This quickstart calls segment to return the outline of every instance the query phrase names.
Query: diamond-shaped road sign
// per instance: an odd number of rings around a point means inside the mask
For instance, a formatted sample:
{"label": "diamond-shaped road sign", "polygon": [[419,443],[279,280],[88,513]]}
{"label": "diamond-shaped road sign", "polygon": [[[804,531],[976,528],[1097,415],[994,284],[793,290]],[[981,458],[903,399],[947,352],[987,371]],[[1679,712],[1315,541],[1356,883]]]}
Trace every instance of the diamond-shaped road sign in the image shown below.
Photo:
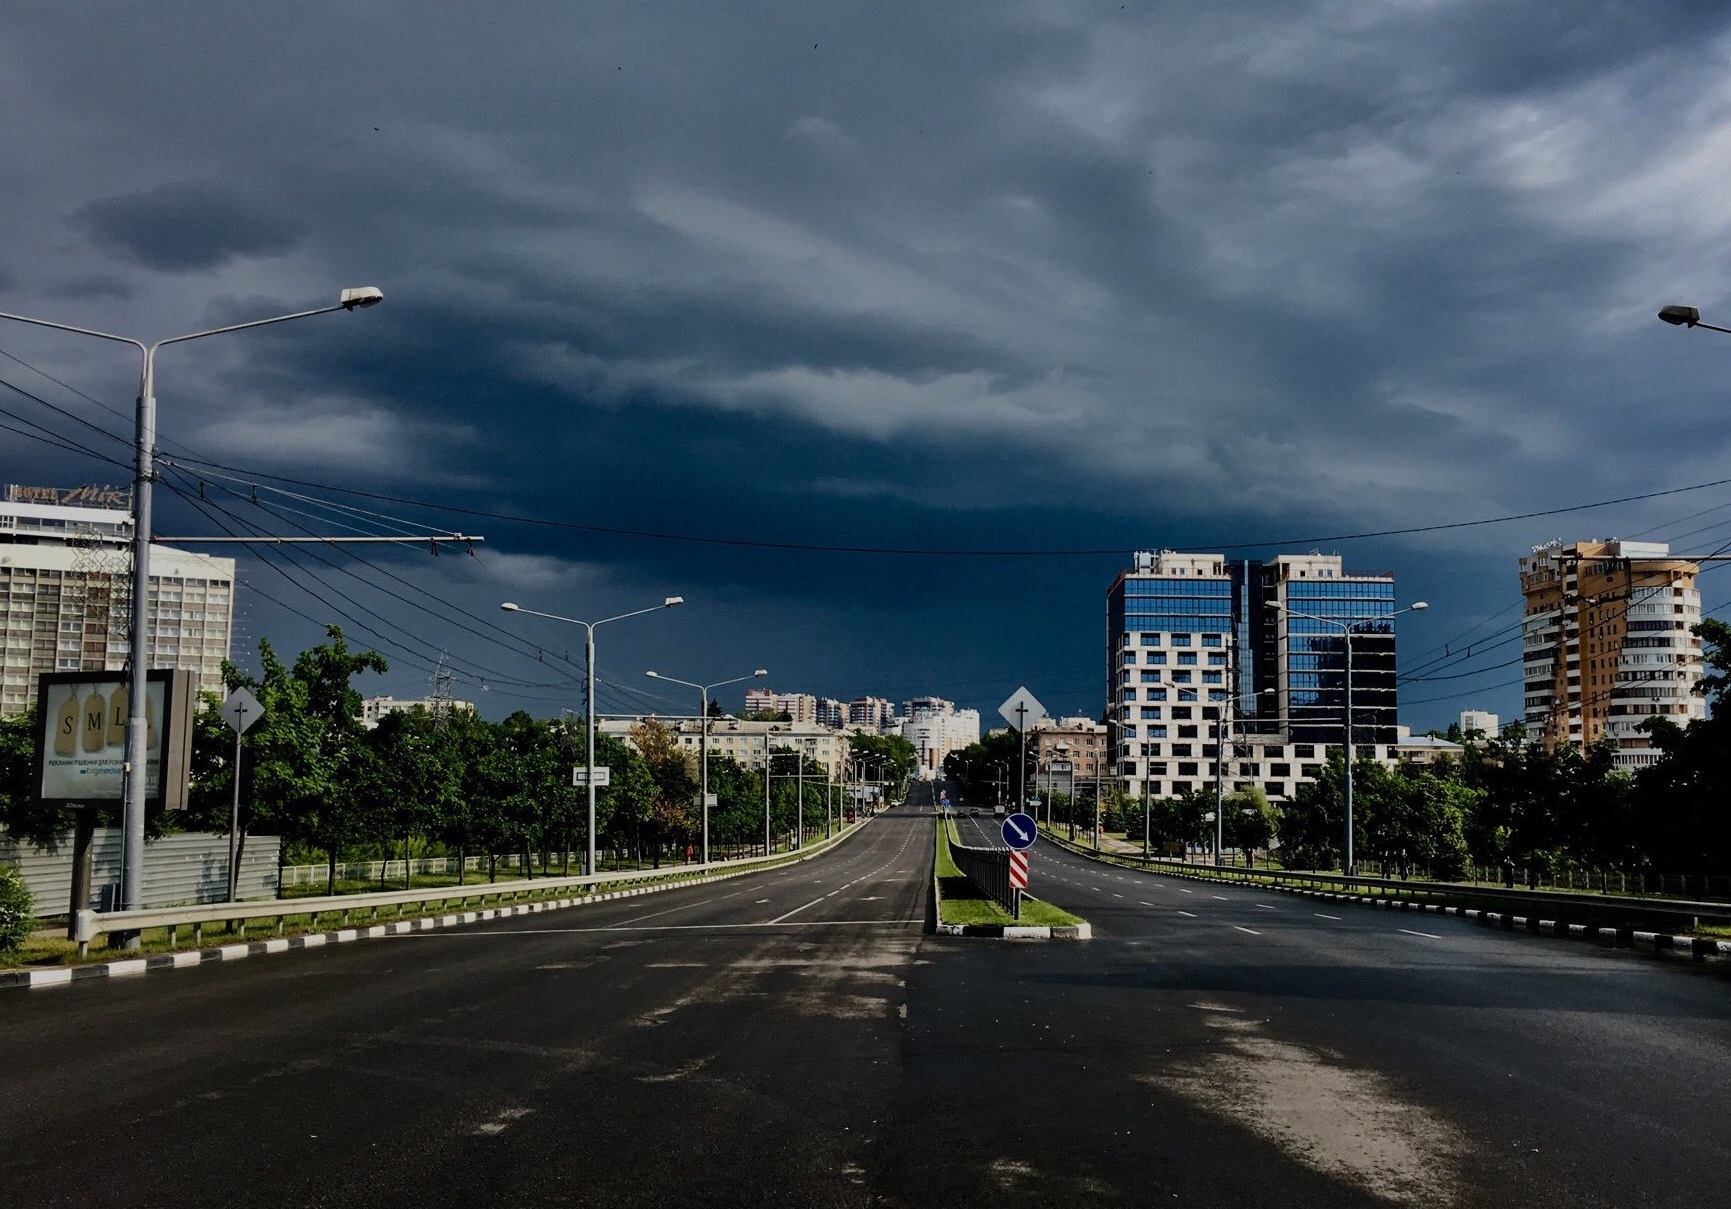
{"label": "diamond-shaped road sign", "polygon": [[1030,726],[1047,718],[1046,710],[1025,686],[1019,688],[1000,707],[1000,713],[1010,725],[1019,732],[1025,732]]}
{"label": "diamond-shaped road sign", "polygon": [[264,709],[247,688],[241,687],[233,691],[221,705],[219,710],[225,722],[238,734],[243,733],[263,715]]}

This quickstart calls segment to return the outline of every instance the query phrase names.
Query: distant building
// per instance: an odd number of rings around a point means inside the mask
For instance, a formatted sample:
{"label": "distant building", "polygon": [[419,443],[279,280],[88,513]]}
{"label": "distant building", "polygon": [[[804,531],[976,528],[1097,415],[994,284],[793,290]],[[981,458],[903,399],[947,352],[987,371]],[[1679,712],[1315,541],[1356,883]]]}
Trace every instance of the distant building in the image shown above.
{"label": "distant building", "polygon": [[1037,770],[1057,766],[1068,771],[1076,781],[1092,782],[1111,775],[1111,760],[1107,737],[1108,725],[1087,718],[1068,717],[1036,723],[1029,729],[1030,748]]}
{"label": "distant building", "polygon": [[[131,521],[129,492],[111,488],[54,489],[11,485],[0,508],[0,717],[19,714],[34,706],[38,676],[46,672],[121,671],[128,665],[131,597]],[[156,545],[151,553],[145,656],[149,667],[194,671],[199,690],[222,692],[221,667],[230,654],[235,598],[235,561]]]}
{"label": "distant building", "polygon": [[1463,738],[1473,737],[1477,732],[1485,739],[1496,739],[1500,733],[1498,715],[1487,711],[1477,710],[1465,710],[1460,713],[1458,727]]}
{"label": "distant building", "polygon": [[817,724],[818,701],[814,695],[802,693],[780,693],[764,688],[750,688],[745,691],[744,711],[749,713],[772,714],[787,714],[791,722]]}
{"label": "distant building", "polygon": [[918,697],[904,703],[900,733],[914,748],[921,778],[930,779],[937,777],[948,754],[980,741],[980,717],[976,710],[957,710],[952,702],[937,697]]}
{"label": "distant building", "polygon": [[865,727],[884,733],[897,726],[899,721],[895,702],[868,696],[853,698],[847,705],[847,725]]}
{"label": "distant building", "polygon": [[[711,760],[727,756],[748,769],[763,770],[767,755],[778,757],[772,773],[794,775],[799,767],[790,754],[797,752],[823,766],[832,779],[840,780],[847,776],[851,750],[851,733],[812,723],[747,721],[732,717],[710,719],[708,745]],[[598,732],[630,743],[632,727],[655,720],[673,731],[679,745],[695,762],[701,749],[702,725],[695,718],[597,719]]]}
{"label": "distant building", "polygon": [[385,717],[394,713],[411,711],[418,708],[430,714],[438,713],[441,709],[471,713],[475,713],[476,705],[469,701],[431,697],[408,699],[380,696],[363,700],[362,724],[367,729],[376,728]]}
{"label": "distant building", "polygon": [[820,725],[832,728],[839,728],[847,724],[847,706],[836,698],[818,697],[816,708],[816,721]]}
{"label": "distant building", "polygon": [[1692,629],[1702,619],[1696,561],[1671,555],[1668,544],[1607,540],[1540,545],[1518,562],[1526,615],[1523,624],[1524,712],[1528,731],[1553,749],[1566,744],[1579,748],[1608,736],[1618,747],[1617,766],[1629,771],[1656,762],[1660,755],[1640,726],[1651,717],[1662,717],[1681,726],[1705,716],[1705,702],[1694,690],[1703,673],[1702,644]]}

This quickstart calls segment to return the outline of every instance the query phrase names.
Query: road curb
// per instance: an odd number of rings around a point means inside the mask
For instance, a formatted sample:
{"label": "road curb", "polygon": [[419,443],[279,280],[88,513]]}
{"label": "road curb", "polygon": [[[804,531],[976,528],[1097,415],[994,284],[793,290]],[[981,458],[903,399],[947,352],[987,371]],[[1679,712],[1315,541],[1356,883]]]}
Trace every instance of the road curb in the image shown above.
{"label": "road curb", "polygon": [[83,965],[0,971],[0,990],[12,988],[37,989],[93,980],[131,977],[166,970],[187,968],[291,951],[466,925],[472,923],[564,909],[729,880],[795,864],[824,855],[865,828],[858,826],[816,851],[793,856],[758,867],[609,892],[438,915],[251,942],[238,942],[214,948],[185,950]]}
{"label": "road curb", "polygon": [[[1536,934],[1591,941],[1615,947],[1636,948],[1645,946],[1658,956],[1685,957],[1695,960],[1731,958],[1731,942],[1682,935],[1582,925],[1456,906],[1274,885],[1253,886],[1162,868],[1138,870],[1153,875],[1218,885],[1236,885],[1243,888],[1386,909],[1455,916],[1511,930],[1520,929]],[[1111,862],[1075,846],[1059,845],[1066,850],[1099,863],[1134,870],[1138,867]]]}

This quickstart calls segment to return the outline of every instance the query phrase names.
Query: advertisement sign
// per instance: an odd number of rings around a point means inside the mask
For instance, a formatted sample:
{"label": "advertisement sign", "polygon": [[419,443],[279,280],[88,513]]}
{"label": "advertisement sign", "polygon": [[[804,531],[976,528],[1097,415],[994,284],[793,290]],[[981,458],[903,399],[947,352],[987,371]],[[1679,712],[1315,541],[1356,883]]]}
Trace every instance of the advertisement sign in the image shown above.
{"label": "advertisement sign", "polygon": [[[130,695],[124,673],[92,672],[43,674],[39,679],[36,759],[40,797],[45,804],[73,805],[122,801],[124,789],[126,727]],[[188,671],[154,670],[147,675],[146,797],[150,804],[170,809],[185,809],[196,693],[194,674]]]}

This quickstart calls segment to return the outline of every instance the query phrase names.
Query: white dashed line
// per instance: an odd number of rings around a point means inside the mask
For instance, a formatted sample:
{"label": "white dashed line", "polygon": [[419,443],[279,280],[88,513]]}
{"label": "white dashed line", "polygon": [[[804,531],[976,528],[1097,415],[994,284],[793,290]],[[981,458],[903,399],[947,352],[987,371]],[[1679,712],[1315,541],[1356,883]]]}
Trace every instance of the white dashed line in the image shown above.
{"label": "white dashed line", "polygon": [[1258,903],[1253,905],[1259,909],[1271,910],[1276,910],[1275,907],[1265,904]]}
{"label": "white dashed line", "polygon": [[1405,929],[1399,929],[1400,932],[1409,935],[1434,939],[1441,939],[1442,937],[1438,934],[1433,934]]}
{"label": "white dashed line", "polygon": [[1183,910],[1178,910],[1177,913],[1183,916],[1194,919],[1199,917],[1197,915]]}
{"label": "white dashed line", "polygon": [[1263,935],[1260,932],[1237,925],[1231,925],[1234,929],[1248,934],[1258,936]]}
{"label": "white dashed line", "polygon": [[1227,896],[1211,895],[1211,897],[1218,901],[1231,901]]}
{"label": "white dashed line", "polygon": [[1316,917],[1339,922],[1341,917],[1334,916],[1321,913],[1314,913]]}

